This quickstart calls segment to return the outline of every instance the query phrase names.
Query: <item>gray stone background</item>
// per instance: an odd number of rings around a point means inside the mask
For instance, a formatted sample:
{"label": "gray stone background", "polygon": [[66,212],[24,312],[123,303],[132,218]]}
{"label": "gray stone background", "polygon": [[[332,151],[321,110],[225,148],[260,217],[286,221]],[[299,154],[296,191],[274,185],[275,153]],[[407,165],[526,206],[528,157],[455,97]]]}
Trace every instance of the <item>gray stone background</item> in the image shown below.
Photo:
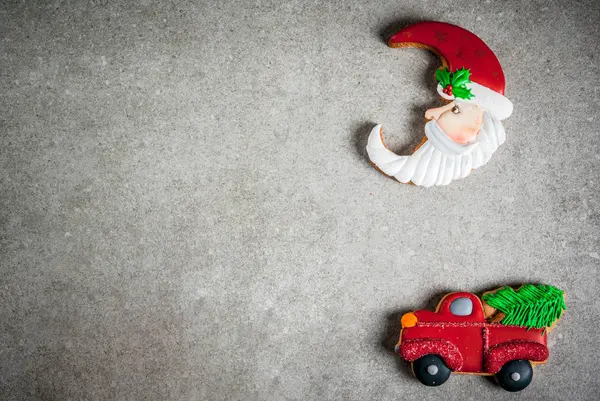
{"label": "gray stone background", "polygon": [[[56,1],[1,1],[0,6],[0,399],[8,400],[362,400],[597,400],[600,396],[598,353],[600,306],[598,271],[600,260],[600,136],[600,4],[596,1],[213,1]],[[424,189],[398,184],[369,167],[363,149],[369,129],[382,122],[390,145],[399,150],[421,139],[425,108],[439,103],[431,77],[440,62],[427,51],[390,49],[383,40],[405,24],[426,19],[454,22],[478,34],[498,55],[507,76],[507,96],[516,104],[513,116],[505,121],[507,142],[484,168],[448,187]],[[568,312],[550,337],[551,357],[548,365],[537,367],[532,386],[517,396],[505,392],[483,377],[456,375],[440,388],[426,388],[411,377],[405,364],[389,349],[397,337],[399,313],[433,305],[447,290],[479,291],[521,282],[548,282],[568,291]]]}

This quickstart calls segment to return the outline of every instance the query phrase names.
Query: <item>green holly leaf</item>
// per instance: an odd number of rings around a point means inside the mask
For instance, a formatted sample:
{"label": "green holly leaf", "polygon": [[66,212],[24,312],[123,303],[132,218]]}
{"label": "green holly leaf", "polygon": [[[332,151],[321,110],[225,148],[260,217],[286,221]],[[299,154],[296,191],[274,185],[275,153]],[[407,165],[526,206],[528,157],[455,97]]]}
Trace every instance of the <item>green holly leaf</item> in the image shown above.
{"label": "green holly leaf", "polygon": [[453,90],[452,92],[455,98],[457,98],[469,100],[475,97],[474,96],[471,92],[471,89],[464,86],[454,87],[453,85]]}
{"label": "green holly leaf", "polygon": [[445,69],[440,69],[436,70],[435,76],[437,81],[438,81],[443,88],[450,84],[451,80],[451,74],[446,67]]}
{"label": "green holly leaf", "polygon": [[453,88],[462,87],[468,83],[470,83],[470,71],[467,69],[464,68],[457,70],[452,74],[451,81]]}

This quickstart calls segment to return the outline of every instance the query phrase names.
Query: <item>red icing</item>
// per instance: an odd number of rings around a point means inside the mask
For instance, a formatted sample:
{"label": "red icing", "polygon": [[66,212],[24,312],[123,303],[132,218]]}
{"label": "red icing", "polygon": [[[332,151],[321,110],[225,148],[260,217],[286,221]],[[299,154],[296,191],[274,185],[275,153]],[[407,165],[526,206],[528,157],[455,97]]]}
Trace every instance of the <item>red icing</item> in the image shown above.
{"label": "red icing", "polygon": [[406,27],[391,37],[389,42],[390,46],[406,43],[415,43],[425,45],[432,48],[445,59],[450,71],[462,68],[468,68],[471,72],[471,80],[489,88],[503,95],[505,90],[505,80],[502,68],[496,56],[488,46],[478,37],[472,33],[460,27],[446,23],[429,21],[419,23]]}
{"label": "red icing", "polygon": [[[495,374],[505,362],[515,359],[526,359],[534,361],[542,361],[548,358],[547,335],[538,329],[528,330],[522,327],[504,325],[497,323],[488,323],[485,318],[481,301],[475,294],[463,292],[449,294],[443,298],[435,312],[424,310],[414,311],[417,321],[416,326],[403,329],[401,335],[400,354],[405,360],[412,361],[428,354],[436,354],[441,356],[452,370],[459,372]],[[456,316],[450,310],[450,304],[458,298],[467,298],[471,300],[473,307],[471,314],[467,316]]]}
{"label": "red icing", "polygon": [[450,342],[442,339],[418,339],[416,340],[409,340],[405,341],[401,344],[400,351],[401,356],[406,360],[411,362],[424,356],[430,354],[440,355],[444,360],[448,367],[453,370],[459,370],[463,364],[463,358],[460,352],[456,346]]}
{"label": "red icing", "polygon": [[497,373],[502,367],[507,362],[520,359],[541,362],[548,360],[549,352],[547,347],[541,344],[529,341],[516,340],[496,345],[487,351],[486,365],[486,371],[493,374]]}

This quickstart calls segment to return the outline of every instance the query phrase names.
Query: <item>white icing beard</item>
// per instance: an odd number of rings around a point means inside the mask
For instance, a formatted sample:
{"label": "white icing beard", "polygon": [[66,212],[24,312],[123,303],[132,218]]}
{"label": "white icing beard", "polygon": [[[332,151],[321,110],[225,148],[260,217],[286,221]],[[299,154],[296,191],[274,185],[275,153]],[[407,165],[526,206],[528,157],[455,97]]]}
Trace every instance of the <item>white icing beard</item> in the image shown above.
{"label": "white icing beard", "polygon": [[500,121],[484,110],[482,126],[477,136],[475,143],[463,145],[453,142],[441,129],[435,120],[426,123],[425,132],[428,140],[416,151],[411,156],[399,156],[387,149],[380,134],[381,125],[377,125],[371,132],[367,146],[367,151],[370,159],[381,171],[403,183],[411,182],[415,185],[429,187],[435,185],[446,185],[454,180],[468,176],[472,171],[486,164],[492,155],[505,140],[505,131]]}

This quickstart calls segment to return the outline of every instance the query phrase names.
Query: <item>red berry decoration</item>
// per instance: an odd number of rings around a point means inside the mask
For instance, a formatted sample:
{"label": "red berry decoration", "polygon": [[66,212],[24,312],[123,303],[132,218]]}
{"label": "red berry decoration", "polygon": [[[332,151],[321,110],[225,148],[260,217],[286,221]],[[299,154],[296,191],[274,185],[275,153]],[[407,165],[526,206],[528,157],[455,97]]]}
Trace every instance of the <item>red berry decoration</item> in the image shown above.
{"label": "red berry decoration", "polygon": [[454,87],[450,84],[449,84],[443,89],[443,93],[447,94],[449,96],[453,96],[452,92],[453,88]]}

